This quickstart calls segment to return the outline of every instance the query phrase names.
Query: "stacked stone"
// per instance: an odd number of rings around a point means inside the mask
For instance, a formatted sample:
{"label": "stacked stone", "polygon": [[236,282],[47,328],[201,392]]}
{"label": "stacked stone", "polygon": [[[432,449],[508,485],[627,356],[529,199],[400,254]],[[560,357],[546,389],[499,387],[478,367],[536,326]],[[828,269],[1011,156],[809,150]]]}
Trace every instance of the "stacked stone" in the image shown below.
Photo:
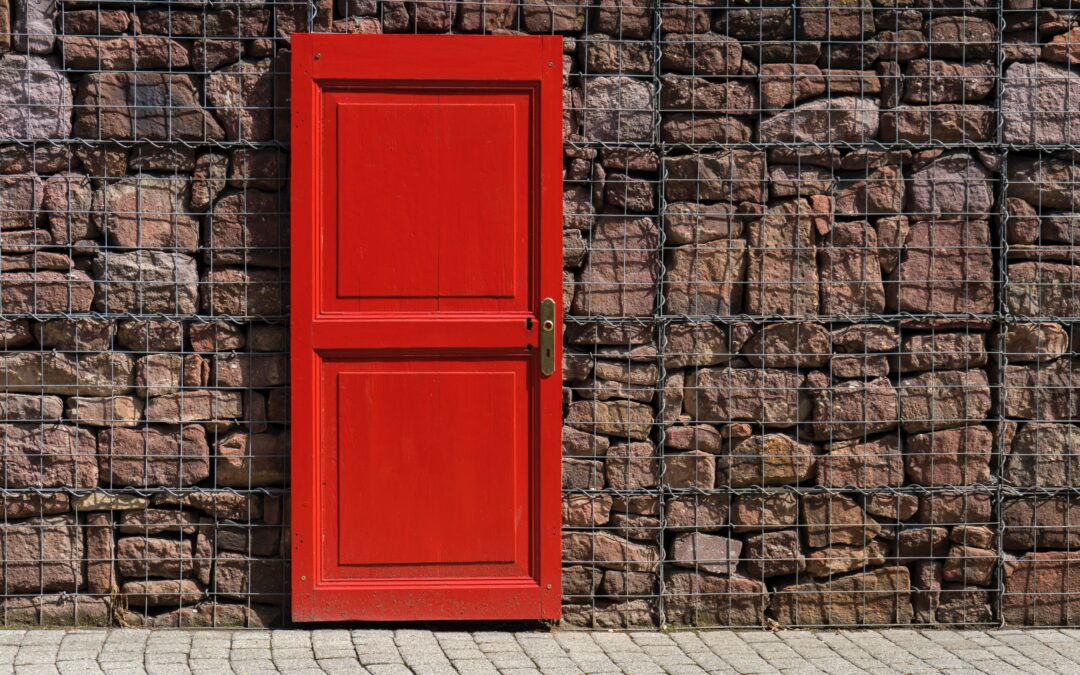
{"label": "stacked stone", "polygon": [[1075,623],[1079,608],[1074,577],[1080,570],[1079,537],[1072,515],[1078,507],[1076,462],[1079,412],[1074,402],[1080,381],[1074,356],[1077,312],[1076,296],[1080,258],[1076,253],[1075,223],[1080,223],[1080,174],[1077,170],[1075,146],[1080,140],[1080,103],[1074,90],[1080,79],[1073,68],[1080,62],[1080,34],[1073,11],[1042,6],[1033,12],[1030,4],[1009,0],[1005,17],[1004,68],[1002,86],[1002,139],[1011,146],[1005,158],[1007,184],[1003,223],[1006,242],[1005,321],[1000,333],[1003,368],[1003,448],[1002,483],[1009,488],[1001,508],[1004,553],[1002,615],[1009,624],[1059,625]]}
{"label": "stacked stone", "polygon": [[3,450],[4,521],[0,529],[6,560],[0,605],[6,622],[148,625],[261,625],[281,618],[288,588],[283,498],[288,450],[287,373],[287,156],[279,145],[287,139],[288,50],[269,28],[296,26],[296,8],[131,8],[26,0],[0,8],[15,37],[0,45],[0,237],[0,337],[0,446]]}
{"label": "stacked stone", "polygon": [[286,618],[287,290],[288,38],[301,29],[340,32],[558,33],[564,36],[564,304],[567,310],[563,437],[564,619],[572,625],[842,625],[906,623],[1073,623],[1077,615],[1074,454],[1077,443],[1072,338],[1077,312],[1073,228],[1080,192],[1074,147],[1080,143],[1079,29],[1067,3],[882,0],[698,3],[673,0],[414,2],[405,0],[123,5],[20,0],[0,7],[0,443],[4,451],[2,607],[5,622],[121,622],[127,625],[258,625]]}
{"label": "stacked stone", "polygon": [[[994,327],[996,236],[991,227],[1000,161],[995,154],[970,147],[994,139],[997,30],[994,12],[882,8],[868,3],[807,3],[797,7],[711,8],[662,3],[655,141],[661,158],[658,230],[621,221],[605,232],[594,190],[567,182],[567,226],[589,232],[573,239],[571,314],[594,319],[570,331],[566,372],[569,392],[564,513],[576,512],[573,526],[594,531],[566,534],[567,620],[601,626],[629,626],[648,623],[758,625],[772,619],[784,625],[992,622],[998,563],[989,340]],[[602,141],[646,140],[648,92],[642,85],[634,100],[635,115],[611,114],[625,100],[609,93],[600,112],[588,84],[566,96],[583,114],[568,118],[568,130],[600,131]],[[619,371],[602,407],[589,400],[596,385],[590,366]],[[632,496],[648,507],[632,532],[623,525]],[[644,316],[655,304],[654,332],[617,320]],[[662,260],[646,255],[659,237]],[[622,440],[636,432],[637,455]],[[628,486],[645,491],[641,496],[618,494]],[[570,168],[570,182],[588,174]],[[632,369],[643,375],[633,392]],[[637,483],[622,480],[632,466]],[[648,604],[659,587],[660,604]]]}

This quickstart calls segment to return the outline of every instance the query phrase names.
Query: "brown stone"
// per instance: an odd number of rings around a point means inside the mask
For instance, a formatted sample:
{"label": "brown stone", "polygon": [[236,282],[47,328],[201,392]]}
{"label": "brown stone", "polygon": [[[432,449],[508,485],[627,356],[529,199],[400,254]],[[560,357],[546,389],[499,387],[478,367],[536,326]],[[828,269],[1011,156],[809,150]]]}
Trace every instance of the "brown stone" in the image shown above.
{"label": "brown stone", "polygon": [[814,472],[816,458],[813,445],[798,442],[783,434],[752,435],[733,446],[730,453],[719,458],[717,485],[732,487],[796,484],[808,479]]}
{"label": "brown stone", "polygon": [[835,223],[823,244],[819,257],[821,284],[821,312],[832,315],[863,315],[884,313],[885,295],[881,280],[881,269],[876,250],[878,245],[876,231],[865,221]]}
{"label": "brown stone", "polygon": [[4,486],[11,489],[68,487],[77,489],[97,486],[98,478],[95,456],[97,447],[91,432],[72,426],[41,422],[43,423],[0,424],[0,448],[2,448]]}
{"label": "brown stone", "polygon": [[1007,169],[1009,181],[1007,191],[1007,196],[1026,200],[1032,204],[1045,208],[1055,208],[1069,210],[1080,210],[1080,167],[1070,161],[1047,157],[1020,157],[1009,161]]}
{"label": "brown stone", "polygon": [[0,584],[7,594],[38,594],[58,591],[69,593],[79,590],[84,580],[82,561],[84,554],[83,536],[74,514],[33,519],[0,525],[0,543],[2,547],[5,563],[0,569]]}
{"label": "brown stone", "polygon": [[913,611],[910,598],[911,584],[907,567],[887,567],[822,582],[789,583],[778,586],[772,596],[771,609],[778,622],[784,626],[807,625],[866,625],[903,624],[911,622]]}
{"label": "brown stone", "polygon": [[909,520],[916,514],[919,504],[917,495],[875,493],[867,496],[864,503],[864,507],[868,514],[895,521],[904,521]]}
{"label": "brown stone", "polygon": [[93,257],[93,276],[98,282],[99,289],[94,306],[101,311],[112,312],[190,314],[196,312],[196,297],[199,279],[195,259],[183,254],[149,250],[137,250],[132,252],[103,254]]}
{"label": "brown stone", "polygon": [[813,403],[813,435],[816,440],[841,440],[862,438],[869,434],[890,430],[896,427],[899,417],[897,392],[887,378],[879,378],[868,381],[846,381],[834,383],[830,387],[825,374],[815,372],[807,376],[807,385],[811,388],[810,397]]}
{"label": "brown stone", "polygon": [[219,430],[232,425],[234,420],[247,419],[242,392],[221,390],[183,390],[177,393],[161,395],[148,400],[143,414],[147,421],[168,424],[181,424],[191,422],[198,422],[210,430]]}
{"label": "brown stone", "polygon": [[64,67],[81,70],[118,71],[124,70],[179,69],[188,69],[191,60],[189,51],[182,43],[162,37],[146,35],[137,37],[89,37],[65,35],[61,41]]}
{"label": "brown stone", "polygon": [[1066,494],[1061,496],[1012,498],[1004,500],[1000,515],[1004,527],[1002,544],[1005,549],[1013,550],[1057,548],[1072,549],[1080,544],[1080,502]]}
{"label": "brown stone", "polygon": [[[951,152],[943,155],[915,171],[909,181],[907,204],[910,216],[913,220],[958,218],[972,220],[985,219],[990,212],[994,201],[993,179],[988,169],[979,161],[965,152]],[[978,246],[982,242],[972,241],[968,246]]]}
{"label": "brown stone", "polygon": [[806,560],[803,556],[797,530],[781,530],[783,531],[766,532],[747,538],[743,550],[743,560],[748,575],[752,578],[764,578],[799,573],[806,569]]}
{"label": "brown stone", "polygon": [[997,563],[997,555],[996,551],[968,546],[953,545],[950,549],[944,564],[943,576],[945,581],[982,586],[988,586],[992,583]]}
{"label": "brown stone", "polygon": [[929,40],[932,44],[935,56],[950,59],[972,60],[979,59],[994,59],[996,54],[997,30],[993,23],[983,18],[959,15],[960,16],[939,16],[932,19],[926,24],[926,30]]}
{"label": "brown stone", "polygon": [[171,532],[175,533],[194,534],[198,523],[197,515],[184,511],[148,508],[143,510],[133,510],[123,511],[120,515],[119,532],[123,534],[141,534],[145,536]]}
{"label": "brown stone", "polygon": [[541,2],[533,3],[523,7],[522,18],[526,32],[532,33],[549,34],[553,32],[579,31],[584,27],[585,17],[585,5],[574,0],[544,0]]}
{"label": "brown stone", "polygon": [[888,359],[883,355],[842,355],[834,355],[829,362],[829,369],[833,379],[872,379],[889,376],[890,371]]}
{"label": "brown stone", "polygon": [[744,420],[756,422],[770,428],[784,428],[794,426],[805,417],[809,411],[801,392],[803,378],[799,372],[770,369],[725,368],[705,368],[688,373],[684,398],[684,409],[695,420],[709,422]]}
{"label": "brown stone", "polygon": [[564,458],[562,462],[562,489],[598,490],[604,488],[603,463],[598,461]]}
{"label": "brown stone", "polygon": [[747,313],[754,315],[771,315],[798,316],[817,313],[819,308],[818,274],[812,227],[814,210],[805,199],[783,201],[768,209],[764,216],[749,223],[747,232],[748,257],[745,307]]}
{"label": "brown stone", "polygon": [[815,576],[830,576],[860,570],[868,566],[879,566],[885,564],[885,556],[880,545],[876,541],[864,546],[848,546],[840,545],[812,551],[806,556],[805,568],[808,574]]}
{"label": "brown stone", "polygon": [[651,443],[640,442],[612,446],[608,451],[605,466],[606,485],[612,489],[622,491],[655,487],[658,483],[660,472],[660,465],[656,449]]}
{"label": "brown stone", "polygon": [[611,504],[611,495],[593,495],[571,494],[562,496],[562,521],[563,527],[597,527],[607,524],[610,518]]}
{"label": "brown stone", "polygon": [[582,596],[590,598],[595,594],[604,575],[602,571],[594,568],[579,565],[565,566],[562,571],[562,593],[565,598],[571,598],[575,596]]}
{"label": "brown stone", "polygon": [[198,603],[205,595],[195,582],[187,579],[177,580],[156,580],[130,581],[124,583],[120,590],[125,601],[129,607],[137,611],[141,608],[167,606],[190,605]]}
{"label": "brown stone", "polygon": [[[918,106],[900,105],[895,110],[882,112],[880,136],[883,142],[940,143],[958,143],[966,141],[992,141],[996,122],[996,111],[992,105],[955,103],[936,103],[930,106]],[[938,47],[935,43],[935,54]]]}
{"label": "brown stone", "polygon": [[615,142],[648,141],[653,138],[653,104],[654,87],[650,81],[621,76],[605,76],[583,78],[581,89],[582,104],[575,107],[580,108],[585,136],[591,140]]}
{"label": "brown stone", "polygon": [[946,554],[949,547],[949,530],[944,527],[919,527],[911,529],[906,529],[900,532],[897,538],[897,554],[900,559],[915,561],[942,557]]}
{"label": "brown stone", "polygon": [[288,73],[276,72],[274,59],[267,58],[256,60],[244,60],[207,75],[206,98],[225,135],[229,140],[264,141],[275,138],[276,132],[284,132],[283,124],[287,124],[282,112],[274,110],[275,88]]}
{"label": "brown stone", "polygon": [[863,143],[876,139],[879,129],[879,106],[875,99],[846,96],[840,96],[835,98],[821,99],[801,104],[790,110],[786,110],[764,120],[759,127],[759,141],[769,143]]}
{"label": "brown stone", "polygon": [[758,99],[755,89],[747,82],[735,80],[716,82],[699,77],[671,74],[664,74],[661,78],[660,102],[663,110],[673,110],[708,111],[727,115],[742,116],[756,115],[758,108]]}
{"label": "brown stone", "polygon": [[59,396],[1,393],[0,398],[0,420],[7,422],[31,422],[35,423],[52,422],[58,422],[63,416],[64,402]]}
{"label": "brown stone", "polygon": [[766,179],[765,154],[760,151],[733,149],[724,151],[663,158],[667,177],[665,181],[665,198],[670,201],[719,201],[764,203],[765,199]]}
{"label": "brown stone", "polygon": [[580,562],[606,569],[646,572],[655,570],[659,560],[659,550],[654,546],[635,544],[605,532],[564,532],[562,536],[563,559],[567,562]]}
{"label": "brown stone", "polygon": [[904,257],[889,277],[886,287],[887,306],[893,310],[918,313],[990,313],[994,306],[993,258],[989,245],[989,227],[987,222],[940,221],[934,222],[919,221],[912,225],[905,244]]}
{"label": "brown stone", "polygon": [[644,596],[654,595],[658,575],[650,573],[634,572],[611,570],[604,570],[602,581],[599,588],[600,594],[611,597]]}
{"label": "brown stone", "polygon": [[81,425],[96,427],[133,427],[137,426],[142,417],[143,404],[139,399],[129,396],[95,397],[74,396],[66,399],[64,417]]}
{"label": "brown stone", "polygon": [[135,374],[135,385],[140,395],[147,398],[174,393],[185,387],[196,388],[207,385],[209,366],[204,358],[195,354],[167,354],[150,354],[137,359]]}
{"label": "brown stone", "polygon": [[1009,282],[1006,289],[1006,304],[1011,313],[1021,316],[1071,316],[1080,310],[1080,306],[1075,297],[1075,290],[1080,281],[1080,268],[1071,265],[1053,262],[1021,262],[1008,265]]}
{"label": "brown stone", "polygon": [[918,522],[925,524],[941,524],[945,525],[966,524],[984,524],[989,522],[992,514],[991,495],[987,493],[947,492],[919,494]]}
{"label": "brown stone", "polygon": [[[835,204],[836,215],[853,216],[886,216],[902,213],[905,190],[905,179],[899,167],[887,165],[871,170],[865,170],[860,174],[840,180],[837,186]],[[844,240],[852,240],[852,234],[859,235],[858,231],[848,232]],[[873,247],[865,255],[873,254]]]}
{"label": "brown stone", "polygon": [[288,201],[283,194],[262,192],[255,190],[247,190],[240,192],[231,192],[224,195],[214,203],[211,211],[213,228],[205,228],[203,238],[203,257],[209,265],[246,265],[260,267],[280,267],[288,264]]}
{"label": "brown stone", "polygon": [[121,577],[149,577],[178,578],[190,572],[192,568],[192,551],[190,542],[174,539],[131,537],[125,537],[118,540],[116,550],[118,569]]}
{"label": "brown stone", "polygon": [[603,436],[598,436],[578,430],[572,426],[563,425],[562,430],[562,446],[564,456],[573,457],[602,457],[606,455],[610,444],[610,440]]}
{"label": "brown stone", "polygon": [[215,563],[214,586],[213,590],[225,597],[251,602],[282,604],[287,601],[286,591],[288,562],[280,559],[261,559],[235,553],[220,553]]}
{"label": "brown stone", "polygon": [[806,40],[860,40],[866,33],[874,31],[874,19],[871,3],[867,0],[846,0],[840,3],[828,0],[804,0],[799,4],[798,21],[799,36]]}
{"label": "brown stone", "polygon": [[[145,72],[102,72],[89,74],[80,81],[75,97],[75,134],[85,138],[127,140],[224,140],[226,134],[213,118],[199,104],[199,96],[189,76],[180,74]],[[147,17],[142,19],[145,26]]]}
{"label": "brown stone", "polygon": [[34,228],[43,207],[44,189],[41,178],[36,175],[12,175],[0,177],[0,230],[14,230]]}
{"label": "brown stone", "polygon": [[836,351],[842,353],[867,353],[892,351],[898,348],[899,342],[895,328],[886,325],[874,324],[862,324],[849,326],[834,330],[831,334],[832,347]]}
{"label": "brown stone", "polygon": [[665,35],[661,58],[661,66],[664,70],[707,76],[725,76],[738,74],[742,63],[742,48],[738,40],[727,36],[710,33],[702,34],[671,34]]}
{"label": "brown stone", "polygon": [[188,425],[181,428],[167,428],[147,427],[143,429],[112,428],[101,431],[98,437],[100,470],[110,485],[146,487],[164,486],[181,487],[194,484],[210,476],[209,450],[203,428],[197,425]]}
{"label": "brown stone", "polygon": [[1022,426],[1015,436],[1007,452],[1002,478],[1008,485],[1016,487],[1039,487],[1046,488],[1070,486],[1080,482],[1080,428],[1070,424],[1029,423]]}
{"label": "brown stone", "polygon": [[731,358],[725,332],[720,326],[706,322],[671,323],[667,329],[667,345],[665,349],[664,362],[668,369],[682,368],[690,366],[708,366],[726,363]]}
{"label": "brown stone", "polygon": [[677,247],[670,252],[670,258],[666,266],[665,283],[666,299],[665,312],[671,314],[704,315],[738,315],[742,305],[742,280],[746,265],[746,245],[743,240],[731,240],[716,240],[705,244]]}
{"label": "brown stone", "polygon": [[263,500],[261,495],[245,495],[227,491],[205,491],[178,495],[159,493],[154,496],[153,505],[160,507],[187,507],[197,509],[215,518],[242,521],[254,521],[263,518]]}
{"label": "brown stone", "polygon": [[627,316],[653,314],[657,282],[659,272],[654,253],[658,244],[659,233],[652,219],[646,218],[632,219],[613,218],[601,220],[594,229],[590,255],[574,299],[572,313],[582,315]]}
{"label": "brown stone", "polygon": [[85,515],[86,531],[85,537],[86,565],[86,590],[93,594],[111,595],[116,592],[117,580],[114,559],[115,561],[113,522],[110,513],[96,512]]}
{"label": "brown stone", "polygon": [[571,404],[566,417],[567,424],[580,430],[628,438],[635,440],[645,440],[649,435],[653,419],[653,412],[650,406],[630,401],[579,401]]}
{"label": "brown stone", "polygon": [[[1080,118],[1077,111],[1080,104],[1080,76],[1063,66],[1046,63],[1012,63],[1006,69],[1002,84],[1001,112],[1002,118],[1002,138],[1007,143],[1060,145],[1080,143],[1080,132],[1075,128]],[[1052,42],[1043,49],[1051,48]]]}
{"label": "brown stone", "polygon": [[904,102],[920,104],[959,102],[969,103],[981,100],[993,91],[995,80],[995,67],[987,63],[958,63],[934,59],[919,59],[909,62],[904,74]]}
{"label": "brown stone", "polygon": [[1028,553],[1016,561],[1004,563],[1004,592],[1001,597],[1001,618],[1009,625],[1067,625],[1080,611],[1080,552],[1068,551],[1041,551]]}
{"label": "brown stone", "polygon": [[865,442],[854,440],[828,444],[825,453],[817,458],[817,468],[816,481],[818,485],[834,488],[852,487],[857,488],[894,487],[903,485],[903,456],[900,450],[898,439],[894,434]]}
{"label": "brown stone", "polygon": [[927,335],[904,335],[900,353],[895,359],[896,368],[901,372],[909,372],[977,368],[985,366],[987,361],[984,335],[976,333],[934,333]]}
{"label": "brown stone", "polygon": [[729,501],[728,495],[717,495],[693,495],[676,497],[668,500],[665,506],[665,521],[666,529],[674,531],[689,530],[703,531],[716,530],[726,525],[728,521]]}
{"label": "brown stone", "polygon": [[808,322],[782,323],[763,326],[753,334],[740,351],[752,366],[772,368],[819,368],[827,363],[830,352],[829,334],[820,324]]}
{"label": "brown stone", "polygon": [[743,542],[737,539],[697,532],[677,534],[672,542],[667,560],[679,567],[687,567],[710,573],[728,575],[734,573],[743,548]]}
{"label": "brown stone", "polygon": [[916,484],[928,486],[941,486],[987,484],[991,482],[990,461],[993,443],[992,433],[984,426],[970,426],[929,433],[915,434],[908,437],[905,446],[905,460],[907,476]]}
{"label": "brown stone", "polygon": [[216,269],[204,274],[204,283],[200,285],[201,308],[207,314],[241,316],[247,315],[276,316],[287,312],[288,300],[287,279],[278,270],[264,270]]}
{"label": "brown stone", "polygon": [[286,462],[289,452],[289,435],[279,433],[249,433],[242,431],[232,433],[218,441],[215,446],[216,464],[215,474],[217,486],[247,489],[264,486],[280,485],[284,483],[286,478]]}
{"label": "brown stone", "polygon": [[902,428],[910,433],[948,429],[984,421],[991,410],[990,389],[986,372],[979,370],[964,371],[936,371],[902,379],[899,385]]}
{"label": "brown stone", "polygon": [[855,545],[864,546],[881,531],[881,525],[866,515],[862,508],[848,497],[836,494],[811,494],[803,497],[802,512],[803,517],[802,522],[806,524],[806,540],[809,547],[820,548],[836,545]]}
{"label": "brown stone", "polygon": [[125,393],[131,388],[133,363],[128,355],[116,352],[102,352],[86,354],[69,354],[58,352],[9,352],[0,356],[0,390],[12,392],[30,392],[44,394],[106,396]]}
{"label": "brown stone", "polygon": [[716,468],[717,461],[713,454],[699,451],[665,455],[663,459],[665,486],[676,489],[688,489],[711,490],[714,486],[716,479]]}
{"label": "brown stone", "polygon": [[796,524],[798,516],[798,501],[796,495],[790,492],[779,492],[765,495],[739,495],[734,498],[729,516],[735,532],[748,532],[781,529]]}
{"label": "brown stone", "polygon": [[40,271],[36,272],[8,272],[0,275],[0,305],[4,314],[35,314],[84,313],[90,311],[94,293],[94,284],[83,271],[74,271],[66,273],[51,271]]}
{"label": "brown stone", "polygon": [[783,108],[793,103],[822,94],[826,91],[826,81],[817,65],[792,63],[767,63],[761,65],[760,78],[760,97],[762,109],[766,111]]}
{"label": "brown stone", "polygon": [[667,204],[664,221],[666,243],[673,246],[688,244],[701,244],[720,239],[737,239],[742,233],[742,222],[733,206],[725,203],[701,204],[694,202],[675,202]]}
{"label": "brown stone", "polygon": [[727,576],[702,574],[697,571],[673,571],[666,577],[663,591],[665,619],[668,623],[677,625],[712,626],[762,626],[768,594],[764,582],[735,574]]}

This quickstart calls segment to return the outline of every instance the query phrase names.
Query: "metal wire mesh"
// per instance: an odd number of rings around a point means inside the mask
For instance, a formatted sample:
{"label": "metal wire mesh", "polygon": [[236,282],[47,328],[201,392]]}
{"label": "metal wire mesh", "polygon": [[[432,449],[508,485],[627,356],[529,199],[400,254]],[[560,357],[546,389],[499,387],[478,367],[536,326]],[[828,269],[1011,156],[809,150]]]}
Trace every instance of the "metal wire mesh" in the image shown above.
{"label": "metal wire mesh", "polygon": [[891,0],[542,1],[114,2],[17,0],[0,13],[0,444],[3,450],[2,597],[3,622],[188,626],[261,625],[288,622],[288,53],[293,31],[555,33],[564,35],[565,233],[564,624],[602,627],[717,625],[1075,624],[1080,557],[1073,525],[1080,447],[1073,340],[1078,312],[1075,235],[1080,194],[1076,147],[1080,140],[1080,30],[1071,1]]}

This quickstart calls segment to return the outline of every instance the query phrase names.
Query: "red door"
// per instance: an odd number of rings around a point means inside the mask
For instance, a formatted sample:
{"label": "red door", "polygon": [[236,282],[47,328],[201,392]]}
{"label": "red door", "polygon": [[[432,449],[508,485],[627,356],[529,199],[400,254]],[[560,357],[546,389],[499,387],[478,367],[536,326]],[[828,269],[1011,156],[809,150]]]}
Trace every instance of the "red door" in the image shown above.
{"label": "red door", "polygon": [[300,621],[557,618],[560,612],[560,354],[561,278],[561,40],[556,37],[476,36],[293,35],[292,43],[293,110],[292,361],[293,618]]}

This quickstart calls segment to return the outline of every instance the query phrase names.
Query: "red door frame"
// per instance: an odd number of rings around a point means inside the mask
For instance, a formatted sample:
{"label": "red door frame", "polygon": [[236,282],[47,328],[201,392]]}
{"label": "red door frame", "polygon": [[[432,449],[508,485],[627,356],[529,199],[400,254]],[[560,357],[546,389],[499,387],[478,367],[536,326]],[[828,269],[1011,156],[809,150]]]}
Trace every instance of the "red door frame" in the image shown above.
{"label": "red door frame", "polygon": [[[291,338],[292,364],[291,528],[292,536],[291,580],[294,621],[556,619],[561,616],[561,509],[562,125],[562,41],[560,36],[339,35],[295,34],[292,38]],[[539,355],[539,301],[548,296],[556,301],[555,374],[536,378],[537,449],[531,473],[536,484],[529,579],[446,580],[424,580],[403,586],[396,580],[320,580],[322,540],[326,530],[320,516],[320,401],[319,381],[320,355],[353,348],[397,350],[486,346],[452,344],[456,319],[419,314],[405,318],[415,322],[416,330],[401,330],[402,319],[373,314],[331,318],[320,310],[321,285],[320,196],[323,179],[321,149],[322,92],[325,85],[359,82],[379,84],[413,82],[453,87],[455,83],[529,86],[538,92],[538,120],[533,124],[539,169],[531,184],[538,194],[532,254],[538,292],[530,300],[533,310],[519,318],[522,326],[533,316],[529,347]],[[491,346],[506,345],[510,324],[491,322]],[[531,365],[539,372],[538,355]]]}

